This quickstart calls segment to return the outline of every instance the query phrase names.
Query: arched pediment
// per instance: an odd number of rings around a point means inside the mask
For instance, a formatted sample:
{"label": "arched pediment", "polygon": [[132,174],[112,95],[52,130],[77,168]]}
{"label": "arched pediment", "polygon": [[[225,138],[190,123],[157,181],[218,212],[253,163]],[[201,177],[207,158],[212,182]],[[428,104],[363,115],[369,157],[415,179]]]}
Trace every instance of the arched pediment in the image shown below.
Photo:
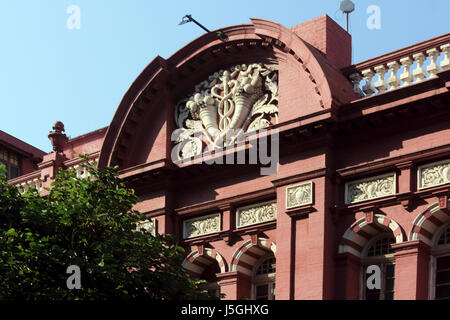
{"label": "arched pediment", "polygon": [[351,85],[338,69],[329,64],[321,53],[303,40],[291,30],[271,21],[251,18],[252,24],[239,25],[220,29],[226,40],[219,39],[215,32],[208,33],[191,42],[167,59],[156,57],[144,70],[133,83],[124,96],[112,120],[105,137],[99,160],[99,166],[118,165],[123,169],[146,163],[153,163],[170,158],[171,134],[176,127],[174,119],[175,106],[182,98],[195,93],[195,86],[220,70],[225,70],[237,65],[261,64],[265,68],[277,71],[279,94],[277,122],[285,122],[309,114],[322,111],[350,101],[354,96]]}

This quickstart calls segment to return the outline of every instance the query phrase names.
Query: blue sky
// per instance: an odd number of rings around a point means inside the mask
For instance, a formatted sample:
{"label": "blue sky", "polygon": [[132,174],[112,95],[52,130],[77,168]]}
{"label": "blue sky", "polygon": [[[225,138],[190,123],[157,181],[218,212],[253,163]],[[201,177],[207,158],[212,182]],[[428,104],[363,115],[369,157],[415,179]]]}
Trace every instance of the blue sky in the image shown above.
{"label": "blue sky", "polygon": [[[68,135],[75,137],[108,125],[112,118],[119,103],[129,86],[150,61],[157,55],[167,58],[184,45],[201,35],[205,32],[192,23],[179,26],[178,23],[185,14],[189,13],[211,30],[235,24],[249,23],[249,17],[263,18],[275,21],[289,27],[322,15],[327,14],[345,28],[345,16],[338,10],[340,0],[279,0],[239,1],[193,0],[189,1],[171,0],[161,1],[141,0],[0,0],[0,109],[1,129],[47,152],[52,151],[47,135],[56,120],[63,121]],[[358,62],[450,32],[450,0],[354,0],[357,9],[351,15],[350,31],[353,38],[353,63]],[[370,15],[366,11],[371,4],[381,8],[381,30],[369,30],[365,23]],[[80,29],[68,29],[66,23],[70,15],[66,11],[71,4],[80,7]]]}

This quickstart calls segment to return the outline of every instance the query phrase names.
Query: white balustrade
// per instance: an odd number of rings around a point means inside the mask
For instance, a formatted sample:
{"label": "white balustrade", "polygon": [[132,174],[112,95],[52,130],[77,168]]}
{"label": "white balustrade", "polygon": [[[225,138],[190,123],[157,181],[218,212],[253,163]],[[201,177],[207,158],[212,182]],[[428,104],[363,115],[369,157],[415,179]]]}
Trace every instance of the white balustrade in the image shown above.
{"label": "white balustrade", "polygon": [[[403,57],[396,58],[395,60],[363,69],[349,75],[354,88],[354,92],[358,94],[359,97],[370,96],[403,87],[415,84],[430,79],[438,77],[437,73],[450,69],[450,42],[443,45],[421,49],[417,52],[413,52]],[[414,66],[414,70],[410,70]],[[388,78],[385,80],[386,74]]]}
{"label": "white balustrade", "polygon": [[413,57],[416,63],[416,68],[413,72],[413,75],[416,79],[415,83],[423,81],[423,80],[426,76],[426,72],[424,68],[423,69],[424,62],[426,58],[424,54],[422,53],[416,53],[418,54],[414,54]]}
{"label": "white balustrade", "polygon": [[427,71],[430,75],[430,79],[432,78],[436,78],[437,76],[437,72],[441,71],[440,70],[438,65],[437,64],[437,59],[440,53],[438,49],[437,48],[433,48],[431,49],[426,51],[426,52],[430,59],[430,64],[426,67]]}
{"label": "white balustrade", "polygon": [[18,189],[20,194],[23,194],[27,192],[30,188],[34,188],[39,192],[43,191],[42,190],[42,181],[38,178],[37,178],[30,180],[16,185],[16,186]]}
{"label": "white balustrade", "polygon": [[442,69],[443,70],[449,70],[450,68],[450,43],[443,45],[440,48],[444,55],[444,59],[441,61],[440,66]]}
{"label": "white balustrade", "polygon": [[[84,179],[90,177],[91,175],[86,167],[82,166],[80,165],[82,164],[78,164],[68,168],[70,171],[70,169],[75,171],[77,177],[80,178]],[[91,165],[95,165],[95,160],[90,160],[88,163]]]}
{"label": "white balustrade", "polygon": [[390,86],[389,90],[392,90],[398,88],[400,85],[400,80],[397,75],[397,73],[400,68],[400,64],[396,61],[392,61],[392,62],[387,63],[387,65],[390,71],[390,76],[387,81],[388,81],[388,85]]}
{"label": "white balustrade", "polygon": [[413,60],[409,57],[405,57],[405,58],[400,59],[400,63],[402,64],[403,68],[403,72],[400,76],[400,80],[403,82],[402,87],[410,85],[413,81],[414,80],[413,76],[410,71],[411,65],[413,64]]}
{"label": "white balustrade", "polygon": [[362,77],[359,73],[354,73],[349,76],[349,79],[352,81],[354,89],[354,92],[358,94],[359,97],[364,97],[364,94],[360,87],[360,83],[363,78]]}
{"label": "white balustrade", "polygon": [[374,85],[375,87],[380,93],[386,91],[388,86],[384,79],[387,71],[386,67],[383,65],[378,65],[380,66],[376,66],[374,69],[378,76],[378,80],[376,81]]}
{"label": "white balustrade", "polygon": [[374,73],[371,69],[366,69],[362,71],[362,75],[363,75],[366,81],[366,83],[363,87],[363,92],[367,95],[369,96],[376,92],[375,89],[372,84],[372,80],[375,74]]}

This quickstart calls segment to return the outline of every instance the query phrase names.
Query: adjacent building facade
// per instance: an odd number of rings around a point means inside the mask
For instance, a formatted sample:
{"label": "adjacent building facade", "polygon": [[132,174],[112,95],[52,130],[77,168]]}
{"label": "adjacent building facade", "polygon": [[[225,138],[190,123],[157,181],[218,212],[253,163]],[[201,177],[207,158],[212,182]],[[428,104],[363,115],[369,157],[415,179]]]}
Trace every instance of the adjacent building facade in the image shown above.
{"label": "adjacent building facade", "polygon": [[[188,272],[208,281],[205,289],[225,295],[228,299],[450,299],[450,111],[449,98],[450,76],[450,33],[357,64],[351,65],[351,36],[326,15],[290,28],[267,20],[251,19],[251,23],[224,28],[220,39],[213,31],[191,42],[167,59],[156,57],[142,72],[125,94],[109,126],[73,139],[67,139],[62,123],[57,122],[49,135],[55,150],[43,157],[36,169],[9,180],[23,191],[32,186],[44,192],[58,168],[74,168],[84,177],[78,154],[90,154],[102,166],[119,165],[121,177],[141,197],[136,209],[148,215],[147,225],[155,232],[175,234],[188,252],[183,265]],[[380,289],[372,288],[366,284],[376,272],[380,270]]]}

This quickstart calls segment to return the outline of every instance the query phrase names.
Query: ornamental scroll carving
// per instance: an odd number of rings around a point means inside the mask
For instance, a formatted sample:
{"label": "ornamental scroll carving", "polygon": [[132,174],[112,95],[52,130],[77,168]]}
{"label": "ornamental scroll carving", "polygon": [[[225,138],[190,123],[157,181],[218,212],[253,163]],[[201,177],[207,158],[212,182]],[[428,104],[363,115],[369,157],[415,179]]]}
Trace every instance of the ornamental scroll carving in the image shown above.
{"label": "ornamental scroll carving", "polygon": [[183,238],[186,239],[196,237],[213,233],[220,232],[221,230],[221,218],[219,213],[210,215],[188,220],[184,221],[183,226]]}
{"label": "ornamental scroll carving", "polygon": [[298,185],[293,186],[286,189],[286,208],[288,209],[297,207],[305,205],[312,204],[313,200],[313,183],[309,182]]}
{"label": "ornamental scroll carving", "polygon": [[143,229],[150,233],[152,236],[156,236],[156,220],[155,218],[151,218],[151,219],[140,222],[137,226],[137,231],[139,231]]}
{"label": "ornamental scroll carving", "polygon": [[178,102],[175,107],[175,121],[178,128],[174,140],[179,143],[185,142],[180,151],[180,158],[186,158],[201,154],[205,147],[209,146],[210,150],[218,149],[235,144],[238,136],[244,133],[262,129],[278,122],[278,74],[277,67],[267,67],[259,63],[237,65],[225,70],[219,70],[197,85],[193,93]]}
{"label": "ornamental scroll carving", "polygon": [[383,175],[361,180],[354,181],[346,184],[346,204],[351,204],[363,201],[380,198],[396,194],[396,176],[394,172],[389,174]]}
{"label": "ornamental scroll carving", "polygon": [[443,161],[434,163],[419,167],[418,171],[418,181],[419,185],[418,189],[422,189],[445,184],[450,182],[450,160]]}
{"label": "ornamental scroll carving", "polygon": [[237,228],[253,225],[270,221],[276,220],[277,210],[276,202],[272,202],[268,203],[264,203],[240,208],[237,209]]}

